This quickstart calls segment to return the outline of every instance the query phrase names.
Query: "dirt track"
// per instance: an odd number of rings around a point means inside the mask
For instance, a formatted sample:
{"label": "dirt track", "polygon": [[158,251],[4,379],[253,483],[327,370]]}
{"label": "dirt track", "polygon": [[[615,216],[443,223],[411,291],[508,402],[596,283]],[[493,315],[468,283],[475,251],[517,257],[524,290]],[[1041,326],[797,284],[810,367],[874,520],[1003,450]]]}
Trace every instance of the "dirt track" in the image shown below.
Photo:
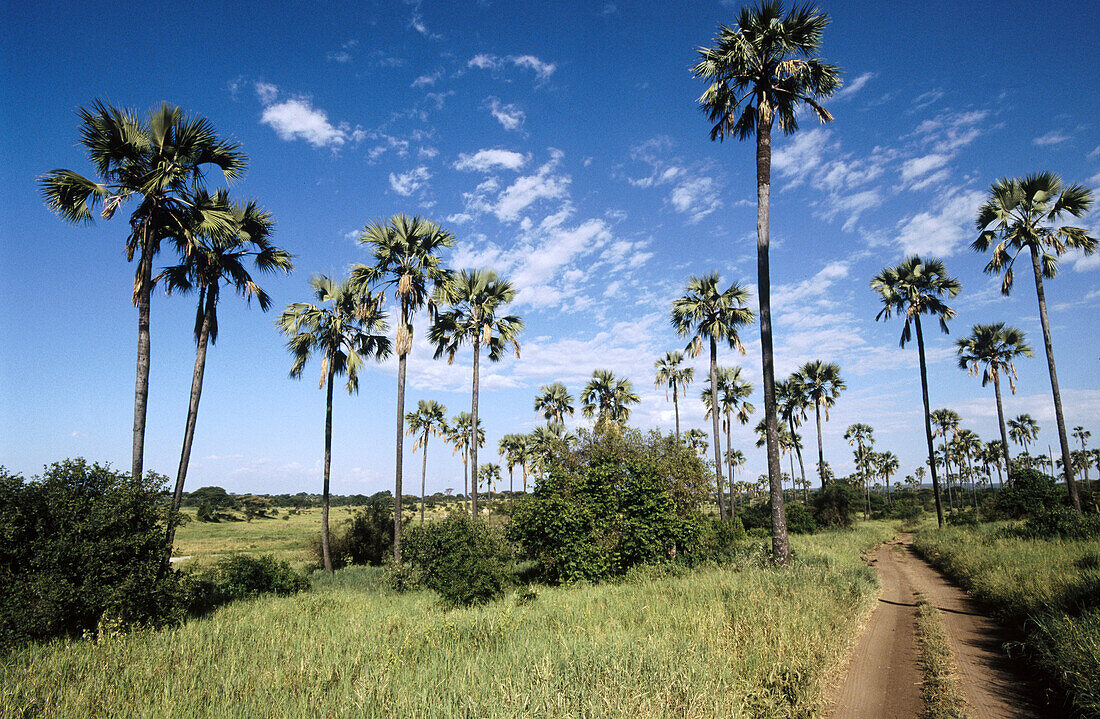
{"label": "dirt track", "polygon": [[1000,650],[1005,639],[1001,627],[987,616],[960,590],[914,553],[907,536],[878,548],[871,561],[882,581],[882,593],[866,629],[857,644],[827,715],[832,719],[918,719],[923,708],[920,692],[921,672],[917,663],[918,647],[916,636],[916,593],[921,593],[939,612],[958,666],[960,683],[971,719],[1029,718],[1043,716],[1030,700],[1034,689]]}

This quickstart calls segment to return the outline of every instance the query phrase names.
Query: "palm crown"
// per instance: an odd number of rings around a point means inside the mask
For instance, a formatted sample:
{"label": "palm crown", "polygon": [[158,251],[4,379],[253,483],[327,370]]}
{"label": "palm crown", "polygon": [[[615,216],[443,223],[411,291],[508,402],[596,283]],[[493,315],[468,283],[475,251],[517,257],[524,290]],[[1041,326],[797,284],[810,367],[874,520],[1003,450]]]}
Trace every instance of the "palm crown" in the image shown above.
{"label": "palm crown", "polygon": [[597,369],[581,394],[582,412],[586,418],[597,417],[597,427],[604,427],[608,422],[616,424],[625,423],[630,417],[630,405],[639,404],[640,398],[633,390],[632,383],[627,378],[615,378],[611,370]]}
{"label": "palm crown", "polygon": [[564,423],[565,415],[573,416],[574,412],[573,399],[566,386],[560,382],[555,382],[542,386],[534,401],[534,410],[541,413],[544,419],[550,422]]}
{"label": "palm crown", "polygon": [[429,435],[445,437],[448,431],[448,427],[446,419],[446,407],[435,400],[419,400],[416,412],[407,413],[405,417],[408,427],[406,433],[412,435],[419,435],[413,446],[414,451],[426,445]]}
{"label": "palm crown", "polygon": [[841,391],[847,388],[840,375],[840,367],[835,363],[827,363],[820,360],[815,360],[806,363],[798,370],[792,378],[795,384],[805,395],[810,403],[825,409],[826,420],[829,416],[828,411],[834,405]]}
{"label": "palm crown", "polygon": [[955,311],[943,302],[942,297],[954,297],[961,290],[961,284],[955,279],[947,275],[942,261],[934,259],[923,260],[915,255],[907,258],[896,267],[884,269],[871,280],[871,287],[879,293],[883,306],[875,319],[888,319],[894,312],[906,318],[899,345],[903,347],[911,338],[910,321],[922,314],[930,314],[937,317],[943,332],[948,333],[947,321],[955,316]]}
{"label": "palm crown", "polygon": [[752,310],[744,306],[749,292],[735,283],[724,291],[718,289],[719,275],[714,273],[703,277],[691,277],[687,286],[687,293],[673,301],[671,320],[679,335],[683,337],[690,337],[686,350],[693,358],[702,352],[702,342],[704,337],[716,342],[722,341],[744,353],[744,348],[738,334],[738,328],[753,323],[755,316]]}
{"label": "palm crown", "polygon": [[508,344],[512,346],[516,357],[519,357],[520,348],[517,338],[524,326],[522,319],[513,315],[497,317],[497,311],[515,298],[516,291],[511,283],[501,279],[491,270],[468,271],[464,269],[434,293],[436,305],[449,304],[451,309],[440,314],[429,330],[429,341],[435,345],[435,359],[446,353],[449,363],[453,361],[458,349],[465,344],[487,347],[491,361],[500,361]]}
{"label": "palm crown", "polygon": [[956,341],[959,368],[966,369],[971,376],[982,370],[982,386],[985,386],[999,376],[1003,375],[1008,378],[1012,392],[1015,392],[1016,371],[1012,360],[1019,356],[1033,357],[1033,350],[1025,341],[1025,334],[1020,330],[1002,323],[974,325],[970,336]]}

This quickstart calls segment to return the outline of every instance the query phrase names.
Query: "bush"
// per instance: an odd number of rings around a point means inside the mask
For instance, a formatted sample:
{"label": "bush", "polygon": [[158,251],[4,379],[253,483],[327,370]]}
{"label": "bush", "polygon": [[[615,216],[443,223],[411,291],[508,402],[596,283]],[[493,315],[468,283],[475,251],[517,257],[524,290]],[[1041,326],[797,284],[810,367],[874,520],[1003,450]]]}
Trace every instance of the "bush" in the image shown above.
{"label": "bush", "polygon": [[292,569],[288,562],[277,560],[271,555],[254,556],[238,554],[221,559],[210,568],[186,574],[182,582],[189,611],[196,614],[204,613],[219,605],[240,599],[253,598],[262,594],[271,593],[286,595],[306,590],[310,585],[308,578]]}
{"label": "bush", "polygon": [[48,465],[42,476],[27,481],[0,468],[0,646],[61,636],[76,636],[96,628],[103,621],[110,624],[160,624],[181,618],[177,585],[171,576],[158,583],[157,576],[163,558],[166,510],[160,494],[165,478],[152,473],[136,482],[106,465],[90,464],[79,458]]}
{"label": "bush", "polygon": [[435,590],[449,605],[464,606],[487,602],[502,597],[510,579],[508,568],[512,553],[498,532],[484,523],[456,513],[441,521],[411,527],[403,544],[403,560],[407,564],[393,571],[393,584],[398,589],[421,586]]}
{"label": "bush", "polygon": [[1062,494],[1051,477],[1029,468],[1013,469],[1010,475],[1010,485],[999,491],[997,499],[997,509],[999,516],[1016,519],[1029,517],[1036,514],[1042,514],[1062,504]]}
{"label": "bush", "polygon": [[841,480],[834,480],[815,494],[812,500],[814,519],[819,527],[844,528],[850,527],[858,510],[862,505],[862,499],[860,489]]}
{"label": "bush", "polygon": [[[330,532],[330,553],[334,570],[350,564],[380,566],[388,557],[392,556],[394,531],[392,498],[371,499],[366,506],[355,513]],[[322,551],[320,533],[312,538],[311,551],[318,565],[322,564]],[[406,518],[404,526],[409,526]]]}
{"label": "bush", "polygon": [[786,502],[785,508],[787,527],[789,532],[797,534],[805,534],[812,533],[817,530],[817,524],[813,516],[804,504],[796,502]]}
{"label": "bush", "polygon": [[1021,536],[1034,538],[1089,539],[1100,536],[1100,516],[1094,515],[1085,516],[1068,507],[1056,506],[1044,511],[1034,513],[1017,532]]}
{"label": "bush", "polygon": [[924,513],[924,509],[918,497],[912,495],[900,497],[896,496],[887,509],[885,516],[890,519],[898,519],[911,522],[921,517]]}

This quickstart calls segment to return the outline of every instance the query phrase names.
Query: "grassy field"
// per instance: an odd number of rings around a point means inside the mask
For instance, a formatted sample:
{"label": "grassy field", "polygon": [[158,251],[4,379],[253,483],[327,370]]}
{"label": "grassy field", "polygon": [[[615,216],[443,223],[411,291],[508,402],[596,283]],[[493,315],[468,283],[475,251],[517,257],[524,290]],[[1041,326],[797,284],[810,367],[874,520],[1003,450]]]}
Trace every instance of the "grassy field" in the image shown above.
{"label": "grassy field", "polygon": [[1029,539],[1006,536],[1004,522],[969,528],[956,527],[922,532],[915,537],[916,548],[940,569],[958,581],[974,596],[999,612],[1006,621],[1025,630],[1028,656],[1061,687],[1081,716],[1100,717],[1100,539],[1074,541]]}
{"label": "grassy field", "polygon": [[711,567],[683,573],[640,572],[624,583],[537,589],[536,599],[509,598],[484,607],[446,611],[432,592],[394,593],[381,586],[378,571],[354,567],[315,581],[313,592],[287,598],[272,597],[229,605],[207,617],[168,630],[30,647],[3,658],[0,668],[0,716],[99,717],[502,717],[816,717],[838,662],[877,595],[875,575],[861,560],[861,552],[894,535],[888,523],[868,523],[851,532],[794,537],[796,560],[791,568],[775,569],[747,560],[743,567]]}

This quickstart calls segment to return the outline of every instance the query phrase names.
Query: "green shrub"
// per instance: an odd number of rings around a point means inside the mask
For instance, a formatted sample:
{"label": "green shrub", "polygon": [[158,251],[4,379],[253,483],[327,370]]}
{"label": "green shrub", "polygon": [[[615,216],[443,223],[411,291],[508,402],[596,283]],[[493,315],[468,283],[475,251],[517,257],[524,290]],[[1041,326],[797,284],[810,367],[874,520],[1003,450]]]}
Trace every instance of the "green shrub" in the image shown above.
{"label": "green shrub", "polygon": [[797,534],[805,534],[812,533],[817,530],[817,524],[813,516],[803,503],[795,502],[789,502],[785,504],[786,521],[789,532]]}
{"label": "green shrub", "polygon": [[242,554],[236,554],[219,560],[211,567],[185,575],[183,582],[188,610],[195,614],[204,613],[218,606],[235,600],[251,598],[268,593],[287,595],[308,589],[310,585],[308,578],[291,568],[288,562],[277,560],[271,555],[254,556]]}
{"label": "green shrub", "polygon": [[860,489],[841,480],[834,480],[816,493],[812,499],[813,511],[813,517],[819,527],[846,528],[852,525],[856,514],[862,505],[862,499]]}
{"label": "green shrub", "polygon": [[179,587],[172,574],[158,583],[157,577],[163,557],[165,508],[160,494],[165,478],[152,473],[137,482],[109,467],[76,459],[48,465],[42,476],[27,481],[0,468],[0,646],[61,636],[74,636],[95,629],[101,620],[118,625],[161,624],[182,618],[178,598]]}
{"label": "green shrub", "polygon": [[1035,513],[1027,519],[1023,526],[1016,531],[1022,536],[1037,538],[1088,539],[1100,536],[1100,515],[1082,515],[1068,507],[1056,506],[1047,510]]}
{"label": "green shrub", "polygon": [[403,544],[403,560],[408,566],[403,566],[393,574],[395,586],[402,588],[417,585],[435,590],[449,605],[464,606],[488,602],[502,596],[509,582],[510,549],[498,532],[483,522],[458,514],[452,514],[442,521],[414,526],[408,531]]}
{"label": "green shrub", "polygon": [[[392,556],[394,531],[392,498],[373,499],[330,532],[330,553],[334,569],[342,568],[348,564],[363,565],[380,565]],[[322,551],[320,533],[311,539],[311,551],[319,567],[322,562]],[[406,518],[404,526],[409,526]]]}
{"label": "green shrub", "polygon": [[885,512],[886,517],[890,519],[898,519],[911,522],[921,517],[924,513],[924,509],[919,499],[915,496],[909,496],[895,497]]}
{"label": "green shrub", "polygon": [[1014,469],[1010,475],[1010,484],[1000,491],[997,496],[997,510],[1000,517],[1017,519],[1043,513],[1061,505],[1063,492],[1059,490],[1052,478],[1033,469],[1028,468]]}

